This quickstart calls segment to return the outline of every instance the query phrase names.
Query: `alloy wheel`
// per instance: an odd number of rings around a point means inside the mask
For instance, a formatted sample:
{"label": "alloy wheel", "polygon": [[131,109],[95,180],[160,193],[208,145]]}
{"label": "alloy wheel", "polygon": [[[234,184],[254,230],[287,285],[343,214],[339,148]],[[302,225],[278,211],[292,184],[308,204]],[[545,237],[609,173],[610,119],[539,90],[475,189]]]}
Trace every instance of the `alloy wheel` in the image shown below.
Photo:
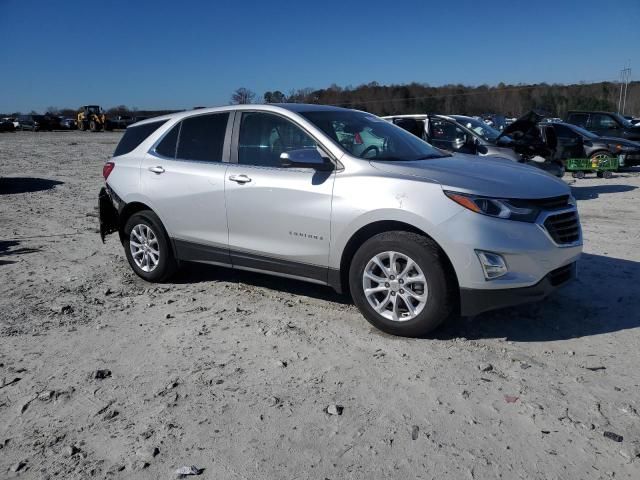
{"label": "alloy wheel", "polygon": [[395,251],[387,251],[378,254],[371,258],[364,269],[362,281],[365,296],[369,304],[375,311],[386,319],[398,322],[408,321],[416,317],[425,307],[428,295],[428,289],[426,277],[416,262],[406,255]]}
{"label": "alloy wheel", "polygon": [[160,258],[160,253],[158,239],[156,235],[148,225],[142,224],[137,224],[131,231],[129,242],[131,255],[136,265],[144,272],[151,272],[157,268]]}

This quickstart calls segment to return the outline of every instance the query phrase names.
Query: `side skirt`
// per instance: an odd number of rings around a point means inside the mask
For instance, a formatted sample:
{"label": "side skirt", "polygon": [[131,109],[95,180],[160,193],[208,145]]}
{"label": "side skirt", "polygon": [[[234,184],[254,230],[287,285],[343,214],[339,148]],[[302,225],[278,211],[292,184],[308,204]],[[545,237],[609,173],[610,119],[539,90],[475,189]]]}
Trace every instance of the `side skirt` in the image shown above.
{"label": "side skirt", "polygon": [[267,273],[314,283],[331,286],[340,294],[339,271],[326,267],[276,258],[243,251],[231,250],[225,248],[200,244],[184,240],[174,239],[175,251],[179,260],[219,265],[243,270]]}

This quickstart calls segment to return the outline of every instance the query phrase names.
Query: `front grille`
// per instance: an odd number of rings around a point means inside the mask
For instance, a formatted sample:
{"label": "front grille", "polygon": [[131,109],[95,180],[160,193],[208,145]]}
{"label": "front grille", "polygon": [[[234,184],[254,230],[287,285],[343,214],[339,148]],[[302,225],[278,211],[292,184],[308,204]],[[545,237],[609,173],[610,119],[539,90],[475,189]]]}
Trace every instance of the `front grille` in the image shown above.
{"label": "front grille", "polygon": [[537,199],[510,199],[508,200],[511,205],[522,208],[535,208],[539,210],[545,210],[550,211],[562,209],[569,207],[569,195],[564,195],[562,196]]}
{"label": "front grille", "polygon": [[573,271],[575,266],[574,262],[570,264],[554,270],[548,274],[549,279],[552,286],[558,286],[564,283],[569,280],[573,277]]}
{"label": "front grille", "polygon": [[555,215],[551,215],[544,221],[544,226],[555,242],[560,245],[565,244],[570,244],[579,240],[580,234],[580,226],[577,211],[573,210],[568,212],[560,213]]}

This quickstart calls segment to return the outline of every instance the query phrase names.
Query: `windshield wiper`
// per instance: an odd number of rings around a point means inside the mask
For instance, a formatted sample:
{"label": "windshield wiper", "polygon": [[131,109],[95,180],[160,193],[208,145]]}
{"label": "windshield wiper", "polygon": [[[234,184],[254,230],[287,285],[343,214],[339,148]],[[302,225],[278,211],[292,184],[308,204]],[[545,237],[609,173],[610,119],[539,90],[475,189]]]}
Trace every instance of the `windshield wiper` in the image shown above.
{"label": "windshield wiper", "polygon": [[450,157],[453,155],[449,154],[428,154],[430,155],[425,155],[425,156],[414,159],[415,160],[435,159],[442,158]]}

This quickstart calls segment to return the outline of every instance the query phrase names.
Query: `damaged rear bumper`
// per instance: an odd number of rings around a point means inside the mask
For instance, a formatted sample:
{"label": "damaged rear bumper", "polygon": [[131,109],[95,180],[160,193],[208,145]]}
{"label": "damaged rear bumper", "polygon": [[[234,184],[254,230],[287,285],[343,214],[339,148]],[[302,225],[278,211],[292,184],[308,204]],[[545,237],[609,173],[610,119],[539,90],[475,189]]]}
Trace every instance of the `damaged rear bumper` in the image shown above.
{"label": "damaged rear bumper", "polygon": [[105,241],[105,237],[110,234],[119,231],[120,224],[119,220],[120,212],[123,206],[123,202],[108,185],[100,189],[98,202],[99,210],[100,238],[101,237],[103,244]]}

